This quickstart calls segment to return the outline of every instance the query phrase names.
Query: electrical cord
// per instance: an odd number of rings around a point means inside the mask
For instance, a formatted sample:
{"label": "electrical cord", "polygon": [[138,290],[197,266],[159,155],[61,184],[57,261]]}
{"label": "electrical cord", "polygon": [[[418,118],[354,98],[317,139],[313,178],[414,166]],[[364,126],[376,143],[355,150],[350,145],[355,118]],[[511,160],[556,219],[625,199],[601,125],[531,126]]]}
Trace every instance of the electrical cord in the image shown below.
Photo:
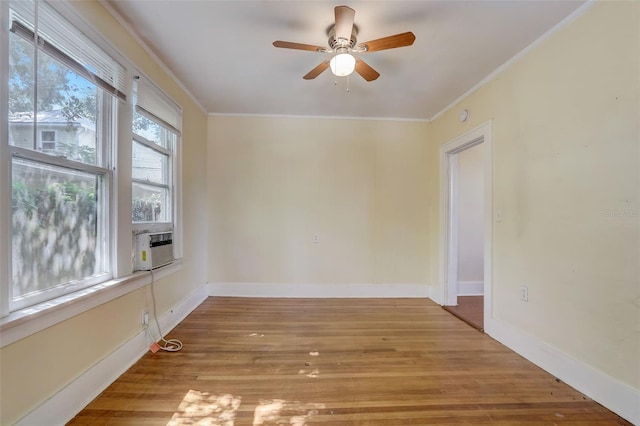
{"label": "electrical cord", "polygon": [[[155,279],[153,270],[150,270],[151,274],[151,286],[150,284],[152,298],[152,302],[153,316],[161,339],[164,345],[158,345],[160,350],[171,352],[176,352],[182,350],[183,344],[180,340],[176,339],[171,339],[165,340],[162,334],[160,325],[157,317],[156,306],[156,302],[154,290],[154,285]],[[147,324],[147,332],[153,342],[154,340],[152,333],[148,325]]]}

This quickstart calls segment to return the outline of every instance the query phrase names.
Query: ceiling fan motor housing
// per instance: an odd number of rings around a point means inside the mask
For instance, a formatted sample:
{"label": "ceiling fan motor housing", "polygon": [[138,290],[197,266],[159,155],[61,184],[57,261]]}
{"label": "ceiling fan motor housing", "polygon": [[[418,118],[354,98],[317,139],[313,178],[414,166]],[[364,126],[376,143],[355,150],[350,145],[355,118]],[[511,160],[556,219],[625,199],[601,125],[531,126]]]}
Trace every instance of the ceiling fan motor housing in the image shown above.
{"label": "ceiling fan motor housing", "polygon": [[357,29],[356,25],[353,25],[351,36],[349,42],[339,40],[336,38],[335,29],[335,25],[332,25],[329,30],[328,34],[329,38],[328,40],[328,44],[332,50],[336,50],[341,48],[345,48],[352,49],[354,48],[357,42]]}

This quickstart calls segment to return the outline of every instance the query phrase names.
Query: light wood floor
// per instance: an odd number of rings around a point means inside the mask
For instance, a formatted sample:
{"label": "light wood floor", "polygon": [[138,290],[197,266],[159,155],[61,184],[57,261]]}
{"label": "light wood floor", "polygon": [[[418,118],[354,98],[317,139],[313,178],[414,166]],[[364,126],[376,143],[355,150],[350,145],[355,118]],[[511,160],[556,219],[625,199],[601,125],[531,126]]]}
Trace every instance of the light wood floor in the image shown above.
{"label": "light wood floor", "polygon": [[300,425],[307,424],[352,425],[513,424],[611,425],[628,423],[493,340],[454,317],[427,299],[277,299],[209,298],[170,333],[170,337],[181,339],[185,345],[182,352],[147,354],[71,421],[71,425]]}
{"label": "light wood floor", "polygon": [[454,315],[478,330],[483,331],[484,327],[484,296],[458,296],[457,298],[458,306],[444,306],[443,308]]}

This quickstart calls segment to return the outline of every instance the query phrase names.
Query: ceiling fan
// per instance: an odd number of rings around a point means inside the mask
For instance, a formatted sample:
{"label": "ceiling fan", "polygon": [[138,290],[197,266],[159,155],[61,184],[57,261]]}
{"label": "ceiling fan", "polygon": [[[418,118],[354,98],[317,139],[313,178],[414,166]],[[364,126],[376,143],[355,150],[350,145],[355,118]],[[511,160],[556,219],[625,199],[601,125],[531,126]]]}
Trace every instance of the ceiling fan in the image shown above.
{"label": "ceiling fan", "polygon": [[345,6],[336,6],[335,11],[335,22],[328,30],[328,42],[329,48],[318,46],[277,40],[273,42],[274,47],[312,51],[322,53],[336,53],[333,57],[322,62],[303,77],[307,80],[314,79],[328,68],[337,76],[346,76],[351,74],[354,70],[367,81],[376,80],[380,74],[370,66],[358,57],[353,55],[413,45],[415,36],[411,31],[357,44],[357,27],[354,23],[355,10]]}

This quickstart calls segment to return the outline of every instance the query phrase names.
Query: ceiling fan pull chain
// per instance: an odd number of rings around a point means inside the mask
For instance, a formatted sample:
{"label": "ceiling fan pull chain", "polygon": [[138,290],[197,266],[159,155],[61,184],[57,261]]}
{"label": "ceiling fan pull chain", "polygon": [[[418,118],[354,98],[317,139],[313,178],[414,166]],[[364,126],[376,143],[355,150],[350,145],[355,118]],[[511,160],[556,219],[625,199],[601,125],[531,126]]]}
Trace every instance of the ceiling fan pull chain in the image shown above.
{"label": "ceiling fan pull chain", "polygon": [[351,76],[347,75],[347,85],[346,92],[349,93],[350,91],[350,85],[349,87],[350,81],[350,77]]}

